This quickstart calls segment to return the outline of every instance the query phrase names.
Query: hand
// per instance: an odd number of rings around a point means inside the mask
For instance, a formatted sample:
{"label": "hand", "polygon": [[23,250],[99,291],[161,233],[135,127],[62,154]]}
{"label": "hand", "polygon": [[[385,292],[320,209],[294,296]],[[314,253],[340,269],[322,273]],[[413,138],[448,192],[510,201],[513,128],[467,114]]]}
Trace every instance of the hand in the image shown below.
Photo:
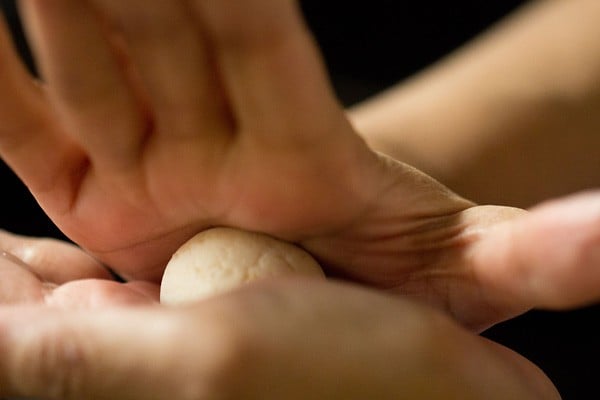
{"label": "hand", "polygon": [[[127,278],[158,281],[171,253],[194,233],[217,224],[259,231],[301,244],[319,259],[328,273],[423,299],[441,307],[475,330],[544,304],[544,290],[569,292],[579,302],[596,300],[600,278],[591,255],[598,246],[598,192],[552,206],[552,212],[535,212],[529,217],[521,210],[499,207],[476,207],[415,169],[372,152],[355,133],[330,90],[318,55],[292,1],[194,1],[189,11],[182,2],[32,0],[23,3],[27,23],[45,81],[41,87],[32,83],[6,45],[0,45],[0,153],[26,182],[49,215],[70,238]],[[522,273],[530,276],[526,282],[548,279],[548,285],[524,286]],[[587,216],[571,219],[582,203]],[[533,244],[547,243],[547,252],[537,253]],[[543,235],[546,227],[552,228],[553,236]],[[514,232],[518,240],[511,240],[507,232]],[[554,257],[563,253],[579,257]]]}
{"label": "hand", "polygon": [[0,230],[0,305],[12,305],[35,304],[68,309],[87,309],[111,306],[158,304],[159,285],[144,282],[134,282],[120,283],[115,281],[107,270],[95,260],[74,245],[51,239],[35,239],[16,235]]}
{"label": "hand", "polygon": [[[28,185],[46,212],[69,237],[126,277],[159,281],[165,264],[175,249],[194,234],[212,225],[228,225],[269,233],[295,241],[311,236],[351,230],[350,225],[375,206],[371,204],[391,183],[385,172],[388,168],[356,135],[329,90],[320,62],[291,2],[224,5],[219,2],[196,2],[189,11],[183,2],[127,2],[55,0],[22,2],[33,46],[45,81],[40,89],[20,69],[15,57],[4,53],[0,93],[13,97],[2,111],[1,154]],[[467,203],[455,196],[447,207],[453,211]],[[254,17],[238,27],[235,17],[247,19],[248,13]]]}
{"label": "hand", "polygon": [[228,399],[267,400],[284,399],[397,399],[399,395],[412,399],[505,399],[542,400],[559,399],[559,395],[545,376],[534,366],[511,351],[467,332],[434,310],[408,301],[352,286],[317,281],[289,280],[253,285],[185,308],[147,307],[110,308],[93,312],[65,311],[40,307],[0,308],[0,396],[36,396],[60,399]]}

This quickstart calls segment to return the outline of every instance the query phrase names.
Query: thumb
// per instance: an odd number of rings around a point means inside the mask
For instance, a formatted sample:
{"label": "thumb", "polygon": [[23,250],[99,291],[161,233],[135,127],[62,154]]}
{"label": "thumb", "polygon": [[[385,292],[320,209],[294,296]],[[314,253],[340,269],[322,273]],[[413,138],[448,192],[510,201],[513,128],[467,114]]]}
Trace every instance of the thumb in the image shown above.
{"label": "thumb", "polygon": [[[189,319],[180,314],[168,313],[157,307],[142,308],[125,308],[99,311],[90,316],[89,312],[49,310],[45,308],[0,308],[0,396],[21,396],[60,399],[175,399],[204,398],[209,390],[215,357],[219,348],[212,339],[216,338],[208,327],[190,327]],[[203,355],[201,359],[189,356],[190,352]]]}
{"label": "thumb", "polygon": [[600,300],[600,190],[578,193],[569,197],[544,203],[532,209],[530,213],[519,218],[500,224],[478,243],[473,246],[471,255],[474,274],[483,287],[492,289],[491,295],[522,312],[531,308],[564,309],[586,305]]}

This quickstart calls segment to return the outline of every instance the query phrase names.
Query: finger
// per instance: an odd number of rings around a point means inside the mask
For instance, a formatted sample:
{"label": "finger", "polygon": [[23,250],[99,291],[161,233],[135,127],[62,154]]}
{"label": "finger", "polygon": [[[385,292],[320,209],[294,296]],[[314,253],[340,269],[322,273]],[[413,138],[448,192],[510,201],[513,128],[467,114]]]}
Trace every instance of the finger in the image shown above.
{"label": "finger", "polygon": [[43,283],[38,276],[27,268],[15,257],[8,253],[0,251],[0,304],[11,304],[34,303],[42,302],[44,291]]}
{"label": "finger", "polygon": [[[155,119],[155,132],[159,135],[164,132],[166,139],[174,137],[193,138],[208,137],[212,139],[230,130],[229,120],[226,115],[223,95],[210,53],[200,28],[191,14],[186,2],[182,1],[155,1],[133,0],[129,1],[111,0],[90,0],[115,30],[121,34],[130,55],[132,62],[142,79]],[[201,126],[203,132],[197,132]]]}
{"label": "finger", "polygon": [[[327,137],[344,130],[323,126],[327,120],[342,123],[332,116],[342,114],[328,82],[324,67],[313,40],[301,19],[297,3],[291,0],[252,0],[223,2],[219,0],[192,0],[197,14],[206,27],[229,95],[234,105],[234,112],[240,131],[250,131],[259,138],[287,143],[291,140],[314,142],[315,137],[321,137],[327,131]],[[324,124],[315,124],[322,129],[307,130],[307,116]],[[289,132],[285,137],[278,134],[282,131]]]}
{"label": "finger", "polygon": [[81,279],[112,279],[110,272],[97,261],[78,247],[69,243],[47,238],[33,238],[17,235],[0,230],[0,249],[11,254],[18,259],[43,281],[59,284]]}
{"label": "finger", "polygon": [[163,312],[157,307],[143,308],[98,309],[94,314],[72,310],[66,312],[45,308],[0,308],[0,396],[25,396],[62,399],[187,399],[206,398],[207,384],[215,358],[224,349],[214,344],[223,342],[209,326],[204,328],[188,326],[185,318]]}
{"label": "finger", "polygon": [[3,18],[0,19],[0,155],[28,185],[33,192],[45,192],[63,186],[73,174],[72,165],[79,166],[78,160],[82,157],[81,152],[60,128],[44,93],[43,88],[34,82],[15,51]]}
{"label": "finger", "polygon": [[159,296],[158,286],[147,283],[124,284],[114,281],[98,279],[84,279],[71,281],[60,286],[43,280],[31,268],[9,253],[0,252],[0,304],[39,304],[66,309],[96,309],[104,307],[143,305],[158,304]]}
{"label": "finger", "polygon": [[44,299],[44,304],[49,306],[67,309],[91,309],[96,310],[100,308],[111,307],[150,305],[158,304],[159,300],[158,291],[158,285],[140,284],[136,285],[124,284],[115,281],[94,279],[84,279],[70,282],[55,288],[47,293]]}
{"label": "finger", "polygon": [[472,249],[471,257],[474,264],[474,272],[481,284],[497,297],[521,312],[533,307],[556,309],[563,309],[586,305],[600,300],[600,191],[596,190],[577,194],[567,198],[552,201],[534,208],[531,213],[521,218],[501,224]]}
{"label": "finger", "polygon": [[126,72],[126,62],[119,62],[115,48],[111,46],[99,19],[92,11],[87,2],[76,0],[29,0],[21,3],[28,33],[32,41],[32,46],[42,74],[48,85],[49,94],[62,118],[65,127],[87,150],[94,164],[98,164],[106,171],[117,171],[128,166],[137,157],[140,144],[147,132],[147,121],[142,110],[141,99],[134,90],[133,80]]}

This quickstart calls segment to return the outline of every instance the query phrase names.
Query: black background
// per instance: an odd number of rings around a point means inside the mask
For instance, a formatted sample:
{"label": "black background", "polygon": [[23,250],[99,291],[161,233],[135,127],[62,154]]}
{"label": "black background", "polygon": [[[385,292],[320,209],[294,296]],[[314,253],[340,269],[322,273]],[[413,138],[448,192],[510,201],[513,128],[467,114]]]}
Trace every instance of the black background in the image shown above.
{"label": "black background", "polygon": [[[328,2],[321,0],[304,0],[302,4],[306,18],[316,37],[326,61],[334,87],[343,103],[349,106],[420,70],[467,41],[525,2],[516,0],[469,1],[465,0],[408,2],[395,0],[372,0],[368,2]],[[600,390],[595,386],[596,363],[600,358],[599,346],[595,343],[600,331],[593,322],[599,314],[600,306],[560,313],[535,311],[490,329],[484,335],[506,345],[522,354],[539,365],[557,385],[565,400],[600,398]],[[0,228],[31,235],[63,237],[45,216],[27,190],[4,164],[0,164],[0,191],[3,207],[0,217]],[[1,5],[18,37],[19,27],[13,1],[0,0]],[[24,58],[28,59],[26,46],[18,39],[18,44]]]}

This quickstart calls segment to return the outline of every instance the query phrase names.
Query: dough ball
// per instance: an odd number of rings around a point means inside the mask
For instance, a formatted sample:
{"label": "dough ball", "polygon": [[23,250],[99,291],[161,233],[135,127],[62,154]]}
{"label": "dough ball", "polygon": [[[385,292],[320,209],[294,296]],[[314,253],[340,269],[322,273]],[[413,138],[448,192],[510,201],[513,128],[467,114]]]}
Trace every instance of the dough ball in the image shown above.
{"label": "dough ball", "polygon": [[246,283],[259,279],[295,274],[310,276],[326,277],[318,264],[307,252],[292,244],[275,239],[267,235],[229,228],[214,228],[199,233],[184,244],[175,252],[167,265],[161,283],[160,298],[161,304],[176,305],[191,302],[232,289]]}

